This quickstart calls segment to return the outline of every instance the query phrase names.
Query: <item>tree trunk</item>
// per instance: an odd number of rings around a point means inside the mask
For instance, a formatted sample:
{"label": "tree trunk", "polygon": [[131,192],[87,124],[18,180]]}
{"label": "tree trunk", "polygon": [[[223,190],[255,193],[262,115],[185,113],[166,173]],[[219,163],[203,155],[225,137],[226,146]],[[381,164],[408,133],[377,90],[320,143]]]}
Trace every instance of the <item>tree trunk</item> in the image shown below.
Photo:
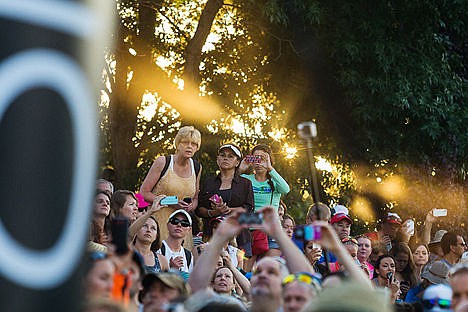
{"label": "tree trunk", "polygon": [[[116,188],[133,189],[136,185],[138,177],[137,172],[139,153],[133,141],[136,132],[138,109],[140,105],[145,88],[141,88],[142,82],[145,79],[143,71],[138,70],[140,64],[144,64],[145,68],[152,66],[151,42],[154,31],[154,14],[148,6],[140,5],[138,9],[139,29],[139,35],[133,34],[136,42],[137,56],[132,56],[128,51],[128,47],[124,41],[126,33],[126,28],[120,24],[116,50],[116,67],[115,82],[112,90],[110,116],[111,114],[111,141],[113,164],[116,175]],[[127,81],[127,77],[130,71],[133,71],[132,79],[128,85]]]}
{"label": "tree trunk", "polygon": [[189,42],[185,50],[184,56],[185,60],[184,71],[184,77],[185,85],[189,88],[197,89],[200,83],[200,77],[199,66],[202,59],[202,49],[210,32],[214,20],[216,15],[223,5],[223,1],[219,0],[208,0],[202,13],[195,33],[193,37]]}

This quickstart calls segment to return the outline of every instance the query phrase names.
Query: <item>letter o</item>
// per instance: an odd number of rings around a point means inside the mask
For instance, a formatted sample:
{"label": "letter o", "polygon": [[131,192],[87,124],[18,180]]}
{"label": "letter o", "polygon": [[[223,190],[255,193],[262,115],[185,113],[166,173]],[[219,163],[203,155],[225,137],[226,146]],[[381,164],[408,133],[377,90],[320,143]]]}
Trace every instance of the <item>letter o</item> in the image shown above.
{"label": "letter o", "polygon": [[39,289],[49,289],[60,285],[72,274],[80,259],[83,250],[77,247],[83,246],[88,233],[88,227],[91,210],[87,208],[92,199],[97,148],[97,140],[95,103],[85,75],[77,64],[68,56],[62,53],[47,49],[33,49],[18,53],[8,58],[0,64],[0,85],[2,89],[0,96],[0,123],[6,110],[14,99],[23,92],[34,87],[47,87],[57,92],[64,98],[71,115],[75,157],[72,170],[72,185],[70,201],[63,230],[53,246],[47,250],[41,251],[26,248],[17,242],[5,228],[0,219],[0,245],[2,249],[0,253],[0,273],[13,282],[28,288]]}

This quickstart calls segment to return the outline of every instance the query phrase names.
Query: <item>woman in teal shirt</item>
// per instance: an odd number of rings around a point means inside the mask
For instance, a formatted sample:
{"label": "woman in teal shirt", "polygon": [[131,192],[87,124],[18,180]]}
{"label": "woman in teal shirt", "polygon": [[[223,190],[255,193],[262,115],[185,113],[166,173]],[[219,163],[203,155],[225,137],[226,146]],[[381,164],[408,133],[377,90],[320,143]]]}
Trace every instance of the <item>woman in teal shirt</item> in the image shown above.
{"label": "woman in teal shirt", "polygon": [[[254,208],[256,212],[265,206],[272,206],[277,211],[280,203],[281,195],[286,194],[290,191],[289,185],[272,166],[271,148],[267,145],[261,144],[254,147],[252,151],[253,158],[249,156],[244,158],[240,166],[240,172],[247,172],[249,168],[254,170],[254,174],[242,174],[241,176],[249,179],[252,183],[254,198]],[[268,237],[268,248],[261,248],[256,254],[259,256],[280,256],[281,252],[277,243],[273,239]],[[253,236],[253,253],[255,256],[255,240],[259,235],[258,239],[261,240],[263,234],[263,240],[267,239],[265,234],[254,231]]]}

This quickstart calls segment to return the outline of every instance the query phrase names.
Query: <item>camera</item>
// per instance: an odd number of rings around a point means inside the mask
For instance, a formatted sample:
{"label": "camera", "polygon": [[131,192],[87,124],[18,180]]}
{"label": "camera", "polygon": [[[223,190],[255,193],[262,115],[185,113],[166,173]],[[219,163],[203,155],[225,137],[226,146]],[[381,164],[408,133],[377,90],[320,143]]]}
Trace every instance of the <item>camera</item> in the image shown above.
{"label": "camera", "polygon": [[316,125],[314,122],[310,121],[306,122],[303,122],[298,124],[297,127],[299,137],[301,137],[303,139],[308,139],[315,138],[317,135],[317,130]]}
{"label": "camera", "polygon": [[260,163],[261,161],[261,157],[258,155],[246,155],[245,158],[245,162],[250,163]]}
{"label": "camera", "polygon": [[294,236],[298,239],[300,239],[304,241],[319,240],[321,237],[321,228],[316,226],[310,225],[304,225],[300,226],[297,226],[294,231]]}
{"label": "camera", "polygon": [[261,213],[251,212],[247,212],[240,214],[240,215],[238,219],[239,224],[262,224],[263,220],[263,217]]}

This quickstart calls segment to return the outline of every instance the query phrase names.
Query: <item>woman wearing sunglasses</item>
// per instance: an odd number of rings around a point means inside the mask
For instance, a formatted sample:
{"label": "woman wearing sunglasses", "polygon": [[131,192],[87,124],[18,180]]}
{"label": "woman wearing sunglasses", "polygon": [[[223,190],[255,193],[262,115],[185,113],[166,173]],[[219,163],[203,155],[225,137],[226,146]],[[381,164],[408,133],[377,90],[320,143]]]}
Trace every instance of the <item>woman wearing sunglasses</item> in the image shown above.
{"label": "woman wearing sunglasses", "polygon": [[157,251],[165,257],[169,263],[169,267],[186,273],[186,277],[188,278],[188,274],[192,271],[193,266],[192,255],[191,251],[183,247],[183,243],[186,236],[191,230],[192,222],[191,216],[184,209],[180,209],[173,212],[169,217],[167,221],[167,225],[168,237],[162,241],[161,248]]}

